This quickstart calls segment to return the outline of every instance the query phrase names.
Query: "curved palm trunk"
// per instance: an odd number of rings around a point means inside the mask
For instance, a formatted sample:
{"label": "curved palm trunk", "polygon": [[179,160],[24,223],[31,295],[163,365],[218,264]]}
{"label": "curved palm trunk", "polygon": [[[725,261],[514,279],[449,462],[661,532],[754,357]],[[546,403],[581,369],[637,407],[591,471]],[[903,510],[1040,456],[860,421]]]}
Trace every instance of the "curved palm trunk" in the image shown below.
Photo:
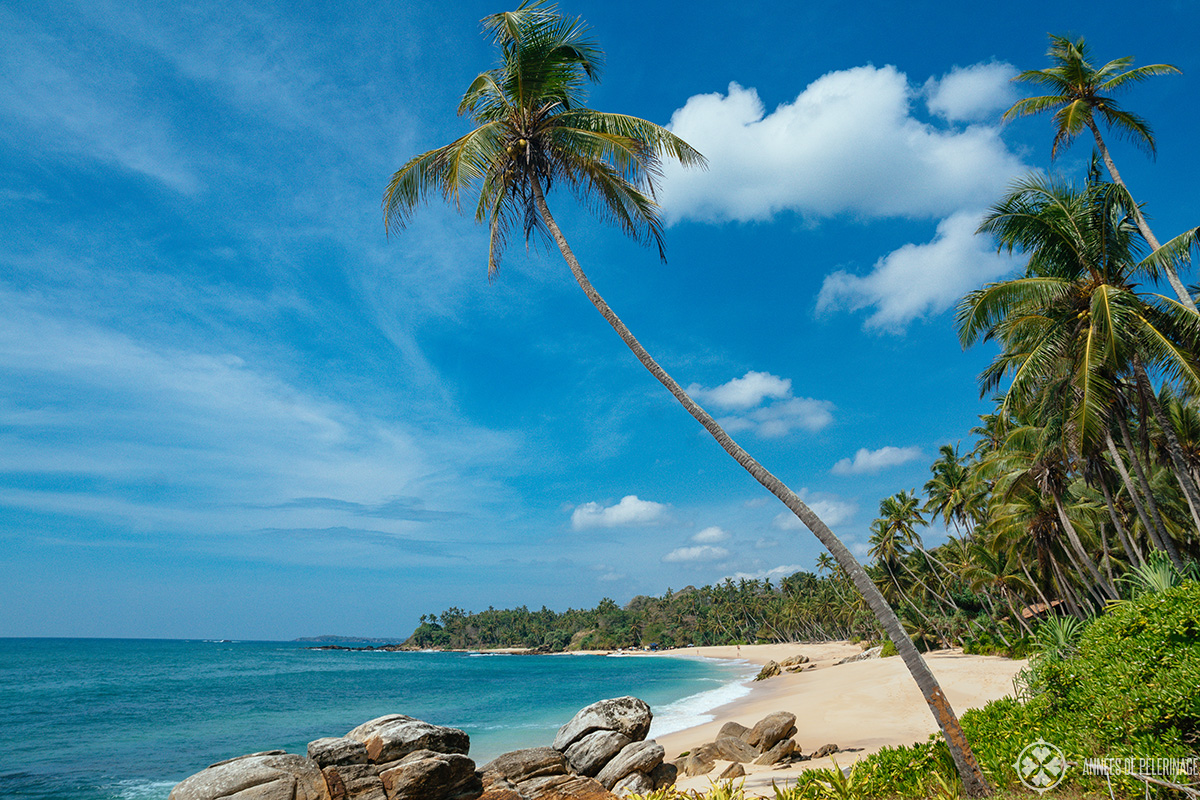
{"label": "curved palm trunk", "polygon": [[[1118,184],[1128,192],[1128,188],[1122,179],[1093,119],[1088,119],[1087,124],[1093,134],[1097,147],[1114,183]],[[1168,264],[1163,266],[1169,282],[1181,302],[1194,313],[1199,313],[1195,302],[1188,292],[1172,266]],[[1145,240],[1155,250],[1160,249],[1160,244],[1149,227],[1139,207],[1135,204],[1133,210],[1136,223]]]}
{"label": "curved palm trunk", "polygon": [[1135,485],[1110,433],[1106,433],[1106,446],[1120,475],[1128,493],[1134,504],[1137,513],[1149,538],[1151,544],[1159,549],[1163,549],[1155,529],[1141,500]]}
{"label": "curved palm trunk", "polygon": [[1141,567],[1144,563],[1144,558],[1135,541],[1126,529],[1115,507],[1111,491],[1106,480],[1102,477],[1099,482],[1103,493],[1110,516],[1117,530],[1120,541],[1127,554],[1133,561],[1136,566]]}
{"label": "curved palm trunk", "polygon": [[731,439],[715,420],[694,401],[658,364],[642,346],[590,283],[551,214],[537,176],[531,176],[535,202],[539,212],[576,280],[589,300],[644,366],[706,430],[731,457],[800,519],[826,548],[848,575],[895,646],[925,698],[945,738],[968,797],[989,797],[993,792],[977,762],[958,721],[935,677],[907,635],[897,617],[851,552],[798,496]]}
{"label": "curved palm trunk", "polygon": [[1142,461],[1134,447],[1128,425],[1123,415],[1117,414],[1117,420],[1126,450],[1129,455],[1142,490],[1144,499],[1155,525],[1153,531],[1161,547],[1167,554],[1176,568],[1182,569],[1183,565],[1178,552],[1172,539],[1163,522],[1162,517],[1152,493],[1150,483],[1145,471]]}
{"label": "curved palm trunk", "polygon": [[1133,363],[1136,378],[1143,402],[1150,407],[1151,411],[1163,432],[1166,440],[1167,450],[1173,465],[1176,478],[1182,489],[1197,528],[1200,534],[1200,519],[1197,515],[1197,508],[1200,504],[1200,495],[1191,480],[1186,460],[1178,439],[1174,426],[1160,403],[1157,395],[1154,391],[1141,360],[1135,357]]}
{"label": "curved palm trunk", "polygon": [[1084,547],[1076,531],[1067,514],[1059,496],[1055,494],[1053,498],[1058,516],[1069,542],[1077,557],[1078,563],[1082,564],[1095,583],[1109,599],[1118,599],[1119,595],[1114,587],[1102,576]]}

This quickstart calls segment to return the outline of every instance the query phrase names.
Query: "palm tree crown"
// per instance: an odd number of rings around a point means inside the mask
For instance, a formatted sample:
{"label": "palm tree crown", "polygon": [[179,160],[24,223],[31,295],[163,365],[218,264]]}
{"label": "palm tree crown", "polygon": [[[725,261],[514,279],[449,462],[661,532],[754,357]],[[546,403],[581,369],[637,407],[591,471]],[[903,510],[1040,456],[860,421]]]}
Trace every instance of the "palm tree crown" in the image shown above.
{"label": "palm tree crown", "polygon": [[536,206],[535,182],[545,191],[561,183],[601,217],[616,224],[638,242],[655,244],[663,256],[662,230],[654,194],[664,155],[690,166],[704,166],[704,158],[681,139],[660,126],[632,116],[601,112],[583,107],[586,84],[599,79],[603,57],[581,20],[561,16],[554,6],[535,0],[514,11],[492,15],[482,22],[500,53],[500,65],[476,77],[459,104],[459,115],[469,115],[477,127],[449,144],[416,156],[395,173],[384,194],[384,218],[387,229],[402,228],[418,204],[435,188],[461,209],[461,191],[472,186],[478,191],[475,218],[490,227],[489,276],[495,274],[510,231],[519,226],[525,236],[548,232]]}
{"label": "palm tree crown", "polygon": [[1146,120],[1121,108],[1112,97],[1113,93],[1150,77],[1181,72],[1170,64],[1156,64],[1132,68],[1133,56],[1113,60],[1098,68],[1091,66],[1088,46],[1082,37],[1072,41],[1066,37],[1050,35],[1051,45],[1047,53],[1053,65],[1047,69],[1023,71],[1014,80],[1048,88],[1051,94],[1021,99],[1003,114],[1005,120],[1054,110],[1056,132],[1052,152],[1052,158],[1060,146],[1068,146],[1083,129],[1094,125],[1094,117],[1098,114],[1109,128],[1128,137],[1152,154],[1156,151],[1153,134]]}

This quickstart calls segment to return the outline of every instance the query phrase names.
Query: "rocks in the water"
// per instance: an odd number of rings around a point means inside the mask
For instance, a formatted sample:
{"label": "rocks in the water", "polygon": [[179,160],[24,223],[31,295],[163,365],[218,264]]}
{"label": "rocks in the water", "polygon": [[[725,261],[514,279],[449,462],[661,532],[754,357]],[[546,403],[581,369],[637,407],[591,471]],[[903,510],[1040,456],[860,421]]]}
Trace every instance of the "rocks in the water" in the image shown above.
{"label": "rocks in the water", "polygon": [[316,762],[303,756],[273,753],[268,755],[251,755],[220,762],[184,780],[171,791],[169,800],[221,800],[228,798],[263,800],[331,800],[322,772]]}
{"label": "rocks in the water", "polygon": [[825,757],[836,753],[840,750],[836,744],[825,744],[813,752],[811,756],[812,759],[816,759]]}
{"label": "rocks in the water", "polygon": [[598,730],[615,731],[624,735],[634,742],[643,740],[648,732],[652,718],[648,704],[638,698],[628,696],[598,701],[582,709],[565,725],[560,729],[553,743],[554,750],[564,751],[572,744],[588,734]]}
{"label": "rocks in the water", "polygon": [[588,734],[569,746],[563,754],[574,772],[587,776],[595,776],[606,763],[632,741],[629,737],[616,731],[602,730]]}
{"label": "rocks in the water", "polygon": [[745,737],[746,743],[755,748],[761,753],[768,750],[781,740],[793,735],[796,729],[794,725],[796,718],[794,714],[787,712],[776,712],[758,721]]}
{"label": "rocks in the water", "polygon": [[568,760],[561,752],[549,747],[540,747],[514,751],[503,754],[482,767],[483,773],[497,773],[515,784],[534,778],[568,773]]}
{"label": "rocks in the water", "polygon": [[733,762],[718,776],[717,780],[730,780],[743,777],[747,774],[741,762]]}
{"label": "rocks in the water", "polygon": [[466,755],[469,749],[469,738],[466,733],[458,729],[438,726],[401,714],[382,716],[365,723],[348,732],[345,737],[364,744],[370,762],[378,764],[396,760],[418,750],[430,750],[442,753],[454,753]]}
{"label": "rocks in the water", "polygon": [[358,741],[343,737],[337,738],[329,737],[318,739],[309,743],[307,749],[308,757],[316,761],[321,768],[333,765],[344,765],[365,764],[369,762],[365,745]]}
{"label": "rocks in the water", "polygon": [[763,666],[758,674],[753,681],[761,681],[781,674],[781,668],[779,664],[772,659]]}
{"label": "rocks in the water", "polygon": [[653,741],[635,741],[626,746],[602,768],[596,776],[596,780],[609,790],[620,780],[633,772],[650,772],[663,762],[665,752],[662,746]]}
{"label": "rocks in the water", "polygon": [[883,645],[879,645],[868,649],[858,654],[846,657],[836,662],[837,665],[872,659],[881,657]]}
{"label": "rocks in the water", "polygon": [[408,754],[397,762],[387,764],[379,773],[379,779],[386,790],[386,800],[424,800],[428,798],[443,798],[447,800],[475,800],[483,791],[481,777],[476,773],[474,762],[466,756],[458,753],[443,753],[423,749]]}
{"label": "rocks in the water", "polygon": [[753,761],[759,754],[758,750],[742,739],[729,736],[718,738],[715,743],[719,759],[742,763]]}

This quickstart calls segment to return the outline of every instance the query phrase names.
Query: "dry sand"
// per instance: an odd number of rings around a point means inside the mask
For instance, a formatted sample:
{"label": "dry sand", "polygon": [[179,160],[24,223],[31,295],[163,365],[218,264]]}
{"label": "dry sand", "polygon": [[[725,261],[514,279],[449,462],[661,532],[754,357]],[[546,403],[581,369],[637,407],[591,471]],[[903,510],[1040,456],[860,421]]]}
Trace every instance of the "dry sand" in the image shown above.
{"label": "dry sand", "polygon": [[[782,710],[796,714],[796,742],[806,754],[828,743],[836,744],[843,751],[832,757],[842,767],[885,746],[923,741],[938,730],[930,711],[900,657],[867,660],[835,666],[836,660],[862,652],[858,644],[832,643],[687,648],[660,653],[664,655],[739,659],[758,665],[803,653],[815,666],[800,673],[785,674],[751,685],[750,694],[713,711],[714,722],[658,737],[669,760],[714,739],[721,725],[732,720],[748,727],[769,714]],[[1012,676],[1028,662],[989,656],[964,655],[959,649],[926,654],[927,661],[957,714],[1012,693]],[[831,757],[794,764],[781,769],[746,764],[745,788],[747,796],[773,797],[772,781],[783,787],[805,769],[831,766]],[[678,788],[704,790],[729,764],[719,761],[711,774],[680,779]]]}

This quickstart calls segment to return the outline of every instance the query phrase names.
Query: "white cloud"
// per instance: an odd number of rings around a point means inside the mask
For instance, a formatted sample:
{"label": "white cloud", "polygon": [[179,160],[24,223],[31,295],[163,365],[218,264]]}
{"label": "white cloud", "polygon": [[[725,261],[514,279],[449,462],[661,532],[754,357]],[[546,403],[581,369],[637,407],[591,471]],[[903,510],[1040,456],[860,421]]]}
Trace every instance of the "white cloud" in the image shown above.
{"label": "white cloud", "polygon": [[779,546],[780,542],[775,539],[770,539],[763,537],[757,540],[755,544],[755,549],[770,549]]}
{"label": "white cloud", "polygon": [[[669,127],[703,153],[710,163],[707,171],[684,169],[670,162],[660,198],[668,220],[741,221],[762,220],[786,209],[814,219],[850,214],[871,217],[939,217],[971,205],[980,206],[995,197],[1025,168],[1000,139],[998,127],[976,125],[959,130],[938,127],[911,116],[911,99],[919,93],[895,67],[864,66],[826,74],[811,84],[791,103],[782,104],[769,114],[755,91],[731,82],[727,94],[695,95],[674,113]],[[966,110],[954,92],[967,79],[947,76],[943,103],[948,112]]]}
{"label": "white cloud", "polygon": [[779,438],[799,429],[816,432],[833,422],[832,403],[811,398],[792,397],[790,379],[783,379],[769,373],[750,371],[746,375],[713,388],[706,388],[696,384],[690,385],[686,391],[700,402],[710,404],[719,409],[739,412],[716,420],[730,433],[749,430],[765,438]]}
{"label": "white cloud", "polygon": [[703,544],[714,544],[728,540],[731,534],[716,526],[712,526],[702,530],[691,537],[691,541]]}
{"label": "white cloud", "polygon": [[706,545],[691,547],[680,547],[667,554],[661,560],[665,562],[704,562],[721,560],[729,556],[729,551],[724,548]]}
{"label": "white cloud", "polygon": [[924,86],[928,107],[931,112],[951,121],[981,121],[993,118],[1017,100],[1017,93],[1011,81],[1017,74],[1017,69],[1009,63],[992,62],[972,65],[964,68],[955,67],[940,79],[930,78]]}
{"label": "white cloud", "polygon": [[585,503],[575,508],[571,519],[573,529],[578,530],[590,528],[607,528],[655,524],[664,518],[667,506],[650,501],[643,501],[633,494],[625,497],[615,505],[606,507],[594,502]]}
{"label": "white cloud", "polygon": [[907,244],[877,261],[869,274],[860,277],[840,270],[826,276],[817,301],[817,313],[843,308],[854,311],[869,307],[874,309],[864,324],[866,328],[899,333],[913,320],[941,312],[953,306],[967,292],[1008,272],[1012,267],[1011,257],[995,252],[988,237],[975,235],[980,219],[979,212],[959,212],[940,222],[933,240],[925,244]]}
{"label": "white cloud", "polygon": [[831,471],[835,475],[856,475],[879,472],[886,469],[903,464],[921,457],[921,450],[916,447],[910,447],[900,448],[892,446],[886,446],[877,450],[859,449],[852,460],[848,458],[842,459],[835,464]]}

